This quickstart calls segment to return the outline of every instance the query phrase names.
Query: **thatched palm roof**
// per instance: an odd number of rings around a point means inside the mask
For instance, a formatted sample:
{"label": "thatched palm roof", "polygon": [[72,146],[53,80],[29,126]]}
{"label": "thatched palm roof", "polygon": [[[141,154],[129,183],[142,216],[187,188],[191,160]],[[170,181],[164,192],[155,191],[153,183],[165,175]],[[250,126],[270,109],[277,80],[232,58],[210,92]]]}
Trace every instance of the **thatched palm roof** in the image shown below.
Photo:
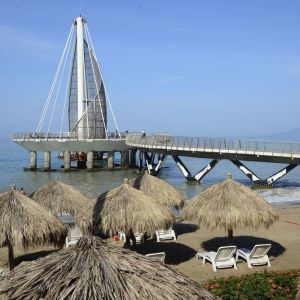
{"label": "thatched palm roof", "polygon": [[79,225],[85,232],[92,227],[103,232],[111,235],[119,231],[128,232],[130,228],[135,232],[153,232],[158,229],[167,229],[173,224],[175,220],[173,215],[166,207],[155,204],[151,198],[128,184],[128,181],[125,180],[124,184],[117,188],[111,190],[99,196],[94,204],[89,204],[89,206],[75,217],[78,221]]}
{"label": "thatched palm roof", "polygon": [[257,228],[261,226],[268,227],[279,219],[277,214],[269,203],[254,191],[247,187],[239,183],[233,181],[230,173],[228,177],[224,182],[214,185],[192,199],[186,206],[184,210],[185,219],[195,221],[200,225],[203,225],[212,230],[219,228],[220,229],[234,230],[238,228]]}
{"label": "thatched palm roof", "polygon": [[58,299],[62,300],[69,299],[88,299],[92,300],[105,299],[110,300],[125,299],[129,300],[152,299],[160,300],[165,299],[217,299],[194,281],[182,274],[177,272],[169,266],[151,260],[141,255],[117,247],[109,246],[97,237],[82,237],[74,247],[65,249],[32,262],[22,263],[6,276],[4,280],[4,287],[0,293],[8,298],[17,299]]}
{"label": "thatched palm roof", "polygon": [[31,198],[44,207],[52,212],[56,214],[64,213],[68,213],[73,216],[79,212],[84,207],[89,203],[90,199],[86,196],[78,189],[68,184],[63,183],[56,178],[40,188],[34,192],[31,196]]}
{"label": "thatched palm roof", "polygon": [[46,210],[37,203],[23,194],[16,190],[12,190],[0,195],[0,247],[7,243],[12,252],[12,247],[17,244],[25,248],[29,246],[38,246],[44,244],[53,244],[59,246],[61,246],[64,242],[67,231],[66,227],[50,212]]}
{"label": "thatched palm roof", "polygon": [[184,199],[182,194],[169,184],[166,182],[160,179],[150,175],[146,171],[145,173],[134,178],[129,181],[130,185],[137,189],[141,191],[152,198],[157,203],[171,208],[172,207],[177,208],[182,207],[184,203]]}

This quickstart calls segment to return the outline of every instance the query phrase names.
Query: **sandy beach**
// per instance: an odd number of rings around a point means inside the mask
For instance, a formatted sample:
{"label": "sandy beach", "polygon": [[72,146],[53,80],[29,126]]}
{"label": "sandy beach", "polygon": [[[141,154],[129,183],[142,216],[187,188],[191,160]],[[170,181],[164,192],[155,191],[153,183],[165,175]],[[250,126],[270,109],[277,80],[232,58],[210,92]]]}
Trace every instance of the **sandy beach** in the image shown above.
{"label": "sandy beach", "polygon": [[[232,275],[240,275],[265,269],[276,270],[284,270],[300,268],[300,204],[294,205],[278,205],[273,205],[281,219],[268,229],[260,228],[256,230],[247,229],[234,231],[234,244],[238,247],[252,248],[255,244],[262,243],[271,243],[272,247],[270,251],[271,267],[259,266],[249,269],[246,263],[240,259],[237,264],[238,270],[230,269],[219,269],[215,274],[210,263],[202,265],[202,261],[197,261],[194,255],[198,252],[209,251],[216,251],[219,246],[223,246],[227,244],[227,233],[221,230],[215,231],[210,231],[205,228],[198,228],[190,222],[183,221],[175,224],[174,228],[179,238],[175,241],[157,243],[151,240],[142,245],[138,245],[137,251],[142,254],[165,251],[166,253],[166,263],[170,264],[181,272],[202,283],[210,279],[218,277],[226,277]],[[50,247],[30,248],[25,252],[17,248],[14,249],[17,264],[23,260],[29,260],[46,255],[56,249]],[[8,270],[7,259],[7,248],[3,246],[0,250],[0,267],[6,271]]]}

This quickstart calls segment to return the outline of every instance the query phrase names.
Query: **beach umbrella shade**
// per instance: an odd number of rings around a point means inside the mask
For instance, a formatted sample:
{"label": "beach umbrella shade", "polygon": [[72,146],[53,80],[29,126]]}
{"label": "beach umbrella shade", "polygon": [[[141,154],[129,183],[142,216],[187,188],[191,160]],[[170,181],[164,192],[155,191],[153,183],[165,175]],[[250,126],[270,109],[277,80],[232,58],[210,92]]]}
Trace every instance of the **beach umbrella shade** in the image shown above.
{"label": "beach umbrella shade", "polygon": [[130,180],[129,183],[135,188],[141,191],[145,194],[149,196],[158,204],[166,206],[170,208],[174,208],[178,209],[184,205],[184,199],[182,194],[169,184],[163,180],[148,174],[149,173],[145,172],[144,173]]}
{"label": "beach umbrella shade", "polygon": [[53,244],[56,246],[63,246],[67,232],[66,228],[59,220],[59,219],[50,212],[46,210],[37,203],[28,197],[13,188],[11,191],[4,193],[0,195],[0,247],[7,245],[10,269],[14,268],[14,260],[13,247],[18,244],[24,248],[31,246],[39,246],[45,244]]}
{"label": "beach umbrella shade", "polygon": [[231,245],[233,241],[233,230],[240,228],[257,228],[263,226],[267,228],[277,220],[278,220],[278,216],[270,204],[253,190],[237,182],[233,181],[231,173],[224,182],[212,186],[191,200],[183,209],[185,219],[195,221],[200,225],[203,225],[209,229],[226,229],[228,232],[228,238]]}
{"label": "beach umbrella shade", "polygon": [[86,232],[92,228],[94,232],[98,230],[106,234],[112,235],[119,231],[122,231],[128,234],[130,232],[153,232],[158,229],[168,229],[175,221],[174,215],[169,211],[167,207],[161,206],[153,202],[152,198],[146,195],[142,192],[132,187],[129,183],[127,179],[125,179],[122,185],[99,196],[95,202],[90,204],[86,209],[81,211],[75,218],[83,231]]}
{"label": "beach umbrella shade", "polygon": [[171,267],[161,263],[153,261],[143,256],[116,246],[108,245],[98,237],[90,236],[83,236],[74,247],[67,248],[32,262],[25,262],[19,265],[4,278],[0,294],[9,299],[30,299],[34,300],[41,299],[47,300],[58,299],[62,300],[71,299],[85,299],[96,300],[100,299],[115,300],[122,299],[127,300],[154,299],[158,300],[167,299],[217,299],[194,281],[186,276],[176,271]]}
{"label": "beach umbrella shade", "polygon": [[56,178],[45,185],[44,185],[30,195],[31,198],[45,208],[49,210],[55,214],[67,213],[73,216],[83,209],[87,205],[88,205],[91,199],[84,195],[81,191],[74,187],[68,184],[61,182]]}

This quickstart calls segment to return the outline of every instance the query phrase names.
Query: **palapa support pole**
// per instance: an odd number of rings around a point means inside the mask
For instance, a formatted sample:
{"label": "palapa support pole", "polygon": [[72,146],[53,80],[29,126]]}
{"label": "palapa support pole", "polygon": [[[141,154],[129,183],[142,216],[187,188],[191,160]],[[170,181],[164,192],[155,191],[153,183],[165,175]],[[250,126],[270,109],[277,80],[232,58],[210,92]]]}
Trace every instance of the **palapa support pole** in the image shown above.
{"label": "palapa support pole", "polygon": [[233,230],[232,229],[228,229],[228,240],[230,245],[233,245]]}
{"label": "palapa support pole", "polygon": [[11,271],[15,266],[14,261],[14,257],[13,246],[10,239],[6,233],[6,238],[8,249],[8,257],[9,267]]}

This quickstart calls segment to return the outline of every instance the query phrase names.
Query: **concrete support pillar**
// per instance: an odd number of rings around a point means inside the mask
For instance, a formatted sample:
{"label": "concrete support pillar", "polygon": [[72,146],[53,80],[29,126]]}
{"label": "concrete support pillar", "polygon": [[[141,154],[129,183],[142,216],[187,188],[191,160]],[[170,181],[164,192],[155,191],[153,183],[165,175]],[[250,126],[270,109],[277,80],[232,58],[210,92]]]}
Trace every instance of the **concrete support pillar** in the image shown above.
{"label": "concrete support pillar", "polygon": [[45,153],[44,151],[44,170],[46,171],[50,171],[51,169],[51,153],[50,151],[46,151]]}
{"label": "concrete support pillar", "polygon": [[132,168],[136,168],[136,155],[137,151],[136,149],[133,149],[129,150],[129,167]]}
{"label": "concrete support pillar", "polygon": [[36,170],[37,168],[37,152],[35,151],[30,151],[30,169],[32,170]]}
{"label": "concrete support pillar", "polygon": [[108,169],[110,170],[114,169],[114,152],[108,152],[108,160],[107,158]]}
{"label": "concrete support pillar", "polygon": [[70,152],[68,151],[64,151],[64,169],[65,171],[69,171],[71,168],[71,159]]}
{"label": "concrete support pillar", "polygon": [[121,168],[124,169],[128,169],[129,165],[129,151],[122,151],[121,154]]}
{"label": "concrete support pillar", "polygon": [[87,153],[87,160],[86,165],[88,170],[92,170],[93,168],[93,151],[91,151]]}

